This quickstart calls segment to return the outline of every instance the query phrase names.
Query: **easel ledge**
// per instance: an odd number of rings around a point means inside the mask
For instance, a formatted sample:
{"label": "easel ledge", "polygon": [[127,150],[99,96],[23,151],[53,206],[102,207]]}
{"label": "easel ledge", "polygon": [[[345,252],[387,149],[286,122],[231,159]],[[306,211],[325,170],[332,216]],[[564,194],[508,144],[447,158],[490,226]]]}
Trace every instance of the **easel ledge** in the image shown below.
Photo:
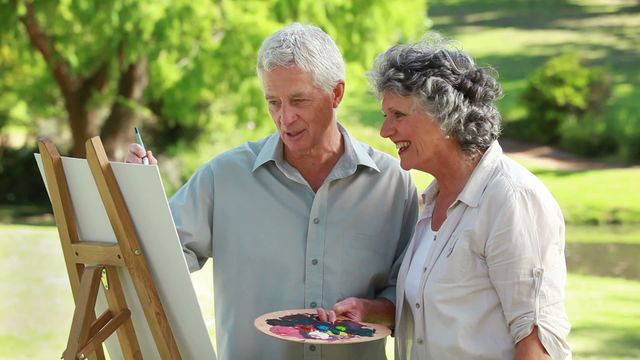
{"label": "easel ledge", "polygon": [[[125,359],[143,359],[131,317],[131,312],[127,305],[121,280],[118,275],[118,268],[124,268],[130,275],[157,348],[162,359],[181,359],[179,351],[147,262],[139,242],[133,222],[99,137],[93,137],[86,142],[87,160],[117,240],[116,244],[107,244],[79,238],[71,197],[60,154],[54,144],[48,139],[40,139],[38,143],[55,218],[76,307],[66,349],[63,354],[63,359],[105,359],[102,343],[115,331]],[[94,311],[101,282],[107,299],[108,309],[97,318]]]}

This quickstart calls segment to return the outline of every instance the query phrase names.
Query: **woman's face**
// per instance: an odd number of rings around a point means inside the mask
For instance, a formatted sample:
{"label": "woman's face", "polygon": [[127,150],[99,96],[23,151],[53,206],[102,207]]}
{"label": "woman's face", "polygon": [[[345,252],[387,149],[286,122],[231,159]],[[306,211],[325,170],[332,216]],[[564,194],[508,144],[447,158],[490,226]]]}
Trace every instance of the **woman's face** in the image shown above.
{"label": "woman's face", "polygon": [[427,115],[423,107],[418,100],[410,96],[400,96],[391,91],[385,91],[383,95],[382,108],[385,119],[379,134],[385,138],[389,138],[396,146],[401,162],[401,167],[406,170],[415,169],[431,173],[440,158],[439,154],[443,147],[445,140],[443,133],[436,121]]}

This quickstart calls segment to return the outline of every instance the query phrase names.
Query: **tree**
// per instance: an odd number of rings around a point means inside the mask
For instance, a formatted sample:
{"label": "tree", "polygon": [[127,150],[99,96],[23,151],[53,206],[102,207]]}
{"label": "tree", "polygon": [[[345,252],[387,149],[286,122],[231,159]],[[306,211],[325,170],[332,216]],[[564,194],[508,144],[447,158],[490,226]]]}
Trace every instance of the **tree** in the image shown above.
{"label": "tree", "polygon": [[[397,3],[381,0],[283,0],[261,1],[187,0],[103,0],[98,2],[86,0],[0,0],[0,30],[2,34],[0,45],[0,124],[21,121],[35,128],[37,119],[54,118],[69,128],[72,136],[71,155],[84,156],[84,140],[99,133],[110,158],[121,158],[125,145],[132,137],[131,130],[134,125],[143,125],[156,132],[153,141],[171,143],[183,137],[192,142],[213,127],[222,132],[234,127],[249,125],[259,128],[269,123],[259,82],[255,75],[255,57],[262,40],[275,30],[292,21],[315,23],[332,35],[344,51],[347,61],[368,67],[375,54],[395,42],[414,37],[425,30],[425,1],[414,0]],[[28,76],[27,80],[18,78],[19,72]]]}
{"label": "tree", "polygon": [[[71,153],[75,156],[84,156],[84,140],[99,133],[110,157],[114,157],[130,137],[131,128],[144,108],[143,99],[149,80],[149,56],[157,56],[162,50],[173,51],[183,51],[178,36],[186,31],[181,31],[170,37],[163,37],[163,26],[188,13],[194,17],[195,22],[181,22],[187,32],[199,29],[198,25],[204,22],[215,23],[209,14],[193,14],[198,5],[202,9],[205,2],[192,1],[160,2],[143,2],[120,0],[95,2],[87,1],[21,1],[13,0],[2,5],[10,10],[2,13],[14,14],[13,23],[24,38],[13,35],[14,45],[30,46],[39,53],[46,64],[49,74],[53,79],[66,114],[73,141]],[[36,117],[39,109],[33,109]]]}

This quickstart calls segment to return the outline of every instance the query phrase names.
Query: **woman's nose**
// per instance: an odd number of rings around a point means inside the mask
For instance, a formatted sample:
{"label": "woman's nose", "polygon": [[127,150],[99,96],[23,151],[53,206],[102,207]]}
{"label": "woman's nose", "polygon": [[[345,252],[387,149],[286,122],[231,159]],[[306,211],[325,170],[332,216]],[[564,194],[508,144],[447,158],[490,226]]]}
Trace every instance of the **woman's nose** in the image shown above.
{"label": "woman's nose", "polygon": [[380,131],[380,136],[384,138],[386,138],[390,137],[393,133],[393,131],[391,123],[387,118],[385,118],[382,124]]}

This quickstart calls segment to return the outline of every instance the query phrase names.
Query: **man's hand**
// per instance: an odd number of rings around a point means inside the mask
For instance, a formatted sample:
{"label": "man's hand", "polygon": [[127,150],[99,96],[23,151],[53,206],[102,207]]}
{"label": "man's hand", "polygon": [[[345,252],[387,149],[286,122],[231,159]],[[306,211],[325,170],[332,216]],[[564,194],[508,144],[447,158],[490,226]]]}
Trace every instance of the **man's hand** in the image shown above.
{"label": "man's hand", "polygon": [[347,319],[359,322],[366,322],[382,324],[391,328],[394,326],[395,312],[395,305],[387,299],[382,298],[378,299],[367,299],[350,297],[336,303],[331,310],[321,308],[317,308],[318,318],[321,321],[335,322],[338,318]]}
{"label": "man's hand", "polygon": [[129,146],[129,152],[125,162],[130,163],[143,164],[143,159],[146,155],[150,165],[157,165],[157,159],[153,155],[151,151],[147,151],[146,154],[142,147],[136,143],[131,143]]}

